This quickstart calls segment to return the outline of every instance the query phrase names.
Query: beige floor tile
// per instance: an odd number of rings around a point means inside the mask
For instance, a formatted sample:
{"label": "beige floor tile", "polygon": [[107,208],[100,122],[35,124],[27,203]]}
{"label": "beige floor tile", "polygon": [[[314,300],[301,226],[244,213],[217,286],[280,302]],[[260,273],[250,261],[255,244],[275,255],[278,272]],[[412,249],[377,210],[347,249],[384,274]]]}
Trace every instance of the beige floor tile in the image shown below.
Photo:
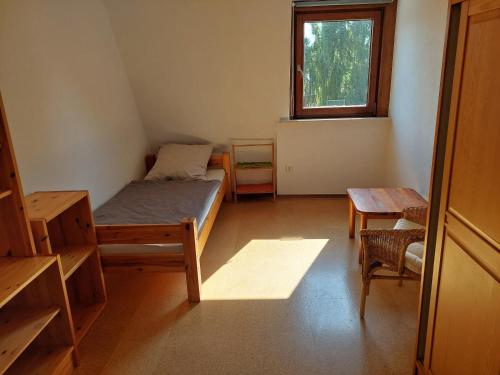
{"label": "beige floor tile", "polygon": [[[376,281],[372,284],[364,322],[357,317],[360,291],[360,267],[358,263],[359,240],[349,240],[347,232],[347,200],[342,198],[285,198],[275,201],[261,200],[224,204],[214,226],[201,260],[204,299],[198,306],[186,303],[185,279],[183,274],[106,275],[109,297],[108,307],[81,345],[82,362],[77,374],[370,374],[411,374],[415,343],[419,283],[407,282],[400,288],[394,281]],[[369,227],[390,227],[394,221],[369,221]]]}

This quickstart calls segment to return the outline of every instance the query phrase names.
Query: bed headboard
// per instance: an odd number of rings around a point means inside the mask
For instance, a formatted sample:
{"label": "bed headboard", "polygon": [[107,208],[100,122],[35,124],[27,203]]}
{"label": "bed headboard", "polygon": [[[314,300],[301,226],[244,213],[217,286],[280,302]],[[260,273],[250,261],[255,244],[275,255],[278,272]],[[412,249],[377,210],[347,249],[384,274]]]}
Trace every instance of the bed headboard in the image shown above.
{"label": "bed headboard", "polygon": [[[208,164],[208,168],[211,169],[220,168],[224,169],[226,173],[227,185],[228,194],[231,194],[232,185],[231,181],[231,177],[230,156],[229,152],[221,152],[219,153],[213,153],[210,158]],[[145,156],[146,172],[147,174],[151,169],[156,161],[156,154],[149,154]]]}

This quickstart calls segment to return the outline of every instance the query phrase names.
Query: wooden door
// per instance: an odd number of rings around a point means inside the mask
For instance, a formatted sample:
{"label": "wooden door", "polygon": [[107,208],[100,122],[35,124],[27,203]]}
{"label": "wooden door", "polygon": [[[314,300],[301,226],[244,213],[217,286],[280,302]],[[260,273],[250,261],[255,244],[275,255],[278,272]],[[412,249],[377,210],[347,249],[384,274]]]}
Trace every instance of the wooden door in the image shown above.
{"label": "wooden door", "polygon": [[461,7],[447,136],[437,233],[424,358],[422,372],[435,375],[450,374],[500,374],[500,0],[475,0],[463,1],[451,0]]}

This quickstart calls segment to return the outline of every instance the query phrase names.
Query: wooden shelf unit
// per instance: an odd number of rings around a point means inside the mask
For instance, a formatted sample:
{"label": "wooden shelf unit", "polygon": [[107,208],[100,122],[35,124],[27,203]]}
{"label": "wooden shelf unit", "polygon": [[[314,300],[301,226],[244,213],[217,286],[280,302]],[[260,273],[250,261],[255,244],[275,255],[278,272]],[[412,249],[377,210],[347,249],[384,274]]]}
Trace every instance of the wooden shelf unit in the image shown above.
{"label": "wooden shelf unit", "polygon": [[[75,336],[70,322],[69,307],[62,275],[60,260],[58,256],[45,256],[41,257],[0,257],[0,284],[2,288],[0,315],[0,374],[6,373],[19,374],[15,369],[21,367],[26,369],[26,373],[54,373],[56,367],[63,365],[71,373],[74,364],[71,356],[64,359],[65,363],[53,361],[50,366],[41,362],[28,364],[27,359],[32,356],[39,356],[55,347],[64,347],[73,355],[76,362],[77,354],[74,350]],[[47,372],[42,372],[40,368],[45,368]]]}
{"label": "wooden shelf unit", "polygon": [[96,245],[76,245],[72,246],[66,246],[53,250],[57,253],[60,254],[64,277],[66,281],[90,256],[92,256],[95,252]]}
{"label": "wooden shelf unit", "polygon": [[12,190],[5,190],[0,192],[0,199],[6,198],[12,195]]}
{"label": "wooden shelf unit", "polygon": [[51,257],[0,257],[0,308],[6,304],[28,285],[46,269],[53,263],[54,259]]}
{"label": "wooden shelf unit", "polygon": [[[275,148],[274,143],[250,143],[246,144],[232,144],[233,166],[234,194],[235,203],[236,201],[237,203],[238,195],[259,194],[272,194],[275,201],[276,197],[276,180],[275,157]],[[243,148],[264,148],[268,146],[271,150],[271,161],[238,161],[238,149]],[[239,183],[238,175],[242,172],[266,172],[264,171],[271,172],[270,181],[266,183]]]}
{"label": "wooden shelf unit", "polygon": [[35,256],[32,238],[29,228],[29,224],[24,209],[24,198],[12,144],[6,116],[4,109],[2,100],[0,95],[0,205],[0,256]]}
{"label": "wooden shelf unit", "polygon": [[[18,287],[10,296],[10,300],[0,309],[0,373],[14,374],[25,373],[54,374],[62,365],[67,371],[60,374],[70,374],[78,357],[74,349],[75,336],[70,322],[69,307],[61,271],[60,260],[58,256],[44,256],[44,257],[0,259],[0,272],[13,270],[22,266],[24,284]],[[48,352],[52,352],[55,347],[64,347],[70,355],[59,360],[53,359],[48,363],[43,360]],[[44,263],[35,263],[30,261],[43,258]],[[18,282],[21,278],[10,281],[10,286]],[[31,357],[39,357],[39,361],[32,361]],[[24,368],[25,372],[18,372],[18,368]]]}
{"label": "wooden shelf unit", "polygon": [[50,374],[71,374],[73,371],[72,359],[73,348],[66,346],[57,346],[47,347],[34,345],[22,354],[19,361],[16,362],[12,367],[7,370],[6,375],[29,375],[33,374],[33,369],[37,369],[36,373],[41,375]]}
{"label": "wooden shelf unit", "polygon": [[102,311],[106,302],[106,292],[97,243],[95,227],[90,206],[89,194],[85,191],[61,191],[57,192],[39,192],[33,193],[26,197],[28,214],[30,218],[35,245],[39,254],[57,254],[61,257],[61,261],[72,318],[73,328],[75,333],[76,345],[78,345]]}
{"label": "wooden shelf unit", "polygon": [[59,307],[39,308],[26,309],[25,307],[11,307],[0,310],[0,337],[2,337],[2,341],[0,349],[3,354],[0,358],[0,368],[8,368],[38,336],[47,326],[60,311]]}
{"label": "wooden shelf unit", "polygon": [[72,310],[75,333],[76,340],[77,346],[81,340],[88,332],[90,328],[95,321],[100,315],[105,307],[105,302],[98,303],[100,302],[87,305],[74,305]]}
{"label": "wooden shelf unit", "polygon": [[[25,203],[3,104],[0,95],[0,254],[0,374],[70,374],[76,362],[77,355],[74,349],[75,336],[71,324],[65,283],[62,277],[62,269],[59,256],[36,256],[33,240],[25,208]],[[67,354],[63,357],[51,355],[49,361],[47,353],[53,353],[54,347],[64,347]]]}

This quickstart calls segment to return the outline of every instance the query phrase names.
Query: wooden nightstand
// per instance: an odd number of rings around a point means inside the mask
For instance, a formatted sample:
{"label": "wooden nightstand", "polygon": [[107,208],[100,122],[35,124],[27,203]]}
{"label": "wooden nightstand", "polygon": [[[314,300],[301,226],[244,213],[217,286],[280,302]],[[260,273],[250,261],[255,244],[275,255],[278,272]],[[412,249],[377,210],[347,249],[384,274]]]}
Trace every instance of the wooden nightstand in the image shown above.
{"label": "wooden nightstand", "polygon": [[[272,194],[275,201],[276,197],[276,180],[275,157],[275,148],[274,143],[254,143],[250,144],[232,144],[233,164],[234,196],[236,203],[239,195],[258,194]],[[271,160],[269,161],[239,161],[238,156],[238,152],[243,149],[256,148],[270,148]],[[247,183],[241,184],[239,181],[239,174],[244,171],[245,172],[261,172],[265,173],[267,171],[270,175],[269,182],[261,183]]]}

